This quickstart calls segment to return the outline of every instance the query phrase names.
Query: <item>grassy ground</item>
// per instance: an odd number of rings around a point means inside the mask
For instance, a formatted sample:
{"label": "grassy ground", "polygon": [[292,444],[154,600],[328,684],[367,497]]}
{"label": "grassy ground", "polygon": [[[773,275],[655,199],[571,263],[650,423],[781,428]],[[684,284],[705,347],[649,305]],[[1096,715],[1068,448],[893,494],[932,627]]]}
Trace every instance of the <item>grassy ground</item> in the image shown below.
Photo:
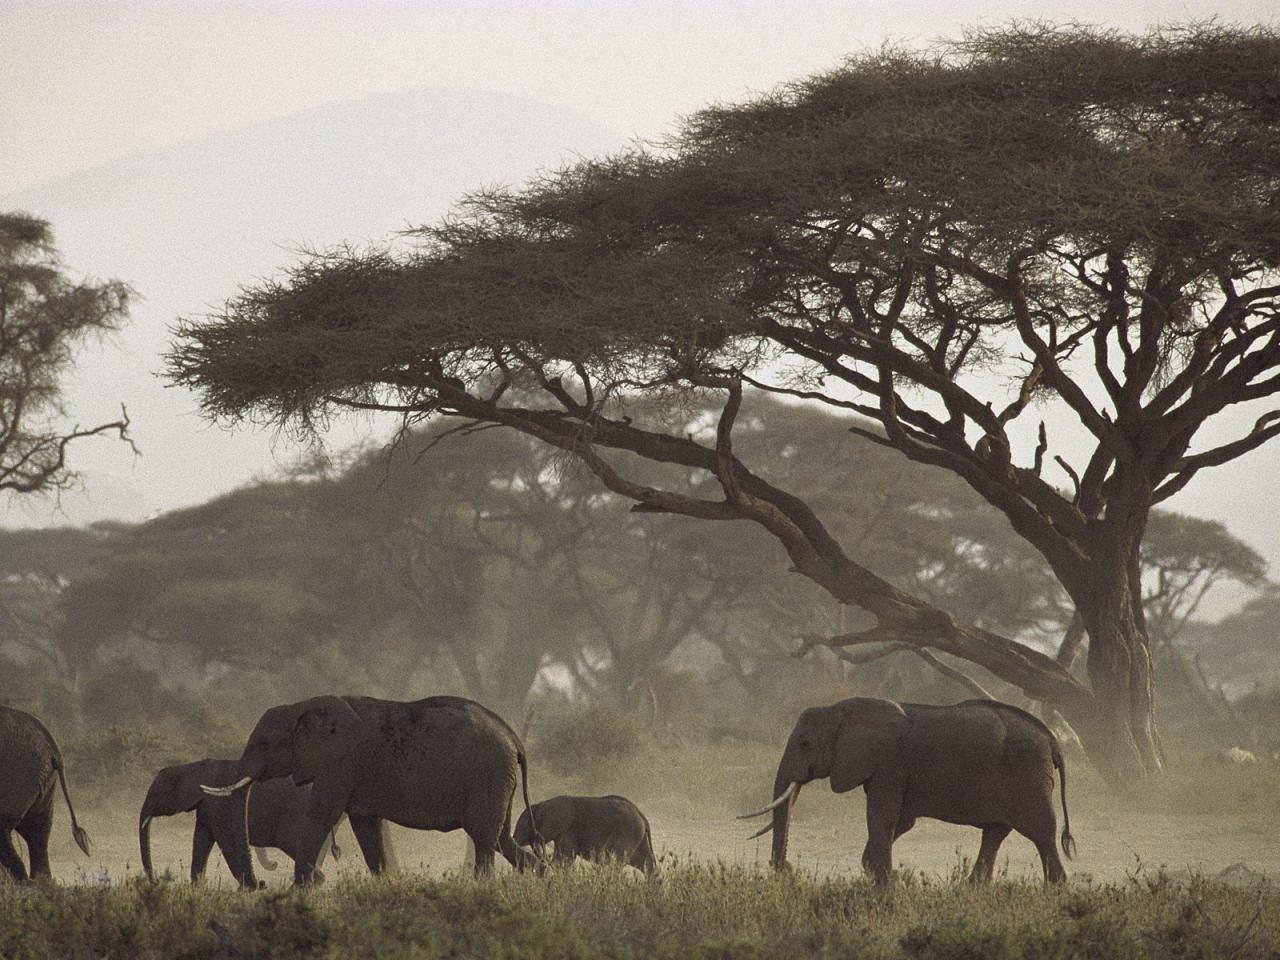
{"label": "grassy ground", "polygon": [[[262,894],[239,894],[215,853],[207,885],[194,890],[181,881],[154,887],[137,882],[136,816],[145,783],[72,784],[82,823],[94,838],[93,856],[85,858],[72,846],[64,812],[59,811],[53,852],[58,887],[17,889],[0,884],[0,958],[19,957],[684,957],[1256,957],[1280,960],[1280,799],[1280,764],[1223,767],[1186,764],[1118,796],[1105,790],[1082,763],[1070,767],[1069,802],[1079,853],[1066,888],[1043,890],[1032,844],[1013,835],[1000,853],[997,884],[982,890],[956,881],[977,849],[978,831],[924,820],[894,846],[900,877],[891,892],[876,891],[861,878],[858,862],[865,835],[862,792],[834,796],[824,783],[811,785],[799,798],[792,835],[793,875],[777,876],[767,869],[768,840],[744,840],[755,827],[733,817],[766,801],[777,750],[762,746],[736,745],[645,751],[631,760],[568,779],[535,768],[532,786],[535,799],[561,792],[628,794],[649,814],[663,867],[660,879],[647,883],[635,872],[582,867],[541,879],[502,871],[487,883],[461,875],[463,836],[394,829],[402,874],[374,882],[367,878],[348,829],[338,834],[349,855],[325,868],[332,881],[316,891],[291,892],[286,857]],[[155,822],[153,836],[157,868],[185,878],[193,817],[188,815]]]}
{"label": "grassy ground", "polygon": [[651,882],[619,869],[560,871],[547,878],[504,876],[485,881],[401,876],[388,879],[350,879],[317,891],[240,894],[227,889],[133,883],[121,886],[0,891],[0,956],[19,958],[375,958],[729,958],[866,957],[973,958],[1174,957],[1275,958],[1280,940],[1280,897],[1263,889],[1248,891],[1193,880],[1184,884],[1158,875],[1114,885],[1074,884],[1049,891],[1036,884],[1003,881],[986,888],[907,875],[892,891],[877,891],[864,880],[827,880],[726,866],[676,865]]}

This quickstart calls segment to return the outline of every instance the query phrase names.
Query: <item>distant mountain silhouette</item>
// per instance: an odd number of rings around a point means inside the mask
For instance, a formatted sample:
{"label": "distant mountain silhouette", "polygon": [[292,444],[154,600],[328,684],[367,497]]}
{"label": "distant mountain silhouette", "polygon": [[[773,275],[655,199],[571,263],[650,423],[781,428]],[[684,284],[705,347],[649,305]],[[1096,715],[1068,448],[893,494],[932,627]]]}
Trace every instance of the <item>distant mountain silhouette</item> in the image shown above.
{"label": "distant mountain silhouette", "polygon": [[[466,191],[497,183],[516,184],[543,170],[618,148],[624,139],[578,114],[540,102],[478,90],[433,88],[381,95],[320,107],[181,146],[133,154],[0,199],[0,209],[25,211],[50,220],[72,274],[118,278],[132,284],[145,299],[135,307],[131,327],[110,343],[86,351],[68,387],[69,411],[82,424],[111,418],[126,403],[143,456],[135,461],[120,445],[97,439],[73,449],[73,465],[86,474],[85,493],[64,497],[62,523],[106,518],[141,519],[156,511],[195,502],[274,469],[278,459],[291,459],[297,447],[259,431],[223,431],[200,420],[194,395],[166,386],[157,375],[174,319],[209,312],[248,282],[270,275],[296,259],[299,248],[382,241],[398,230],[436,220]],[[9,508],[0,523],[46,522],[50,505],[27,498]],[[339,445],[356,437],[360,429],[348,426],[334,430]]]}

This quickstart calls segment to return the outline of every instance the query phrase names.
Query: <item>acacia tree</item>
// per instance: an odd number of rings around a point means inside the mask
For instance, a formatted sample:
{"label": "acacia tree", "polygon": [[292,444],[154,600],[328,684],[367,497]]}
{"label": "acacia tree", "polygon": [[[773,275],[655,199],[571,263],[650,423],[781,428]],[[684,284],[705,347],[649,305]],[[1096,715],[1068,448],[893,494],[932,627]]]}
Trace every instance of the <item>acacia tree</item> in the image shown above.
{"label": "acacia tree", "polygon": [[1161,510],[1152,511],[1141,557],[1146,582],[1144,606],[1153,649],[1165,648],[1171,651],[1175,640],[1199,609],[1203,600],[1213,587],[1225,581],[1233,581],[1243,586],[1257,589],[1265,584],[1266,563],[1257,552],[1230,534],[1220,523]]}
{"label": "acacia tree", "polygon": [[[439,414],[517,429],[569,452],[637,509],[758,523],[782,544],[795,571],[868,616],[864,627],[829,641],[841,645],[893,642],[934,648],[980,665],[1066,716],[1107,774],[1118,779],[1162,766],[1139,559],[1148,514],[1203,471],[1253,450],[1280,433],[1280,411],[1262,412],[1251,429],[1222,444],[1196,444],[1202,428],[1229,408],[1279,391],[1280,135],[1280,36],[1207,24],[1136,36],[1045,26],[984,31],[929,52],[879,52],[747,104],[702,110],[662,147],[579,164],[520,190],[476,194],[409,255],[346,251],[314,258],[230,301],[220,316],[182,326],[169,362],[172,379],[200,390],[208,414],[306,424],[342,408],[393,410],[409,418]],[[802,498],[755,472],[733,447],[747,387],[824,404],[849,416],[849,431],[960,476],[1041,553],[1075,606],[1089,635],[1086,682],[1035,649],[961,620],[871,571]],[[628,397],[718,396],[719,418],[691,433],[678,415],[660,429],[630,419]],[[632,469],[634,457],[702,472],[702,490],[679,493]]]}
{"label": "acacia tree", "polygon": [[58,422],[62,416],[60,382],[72,363],[74,351],[89,335],[116,330],[127,315],[130,289],[118,281],[74,283],[68,279],[58,258],[49,222],[23,214],[0,212],[0,489],[21,493],[63,488],[73,479],[66,462],[68,447],[77,439],[112,432],[127,440],[128,417],[122,412],[120,419],[91,427],[61,427]]}

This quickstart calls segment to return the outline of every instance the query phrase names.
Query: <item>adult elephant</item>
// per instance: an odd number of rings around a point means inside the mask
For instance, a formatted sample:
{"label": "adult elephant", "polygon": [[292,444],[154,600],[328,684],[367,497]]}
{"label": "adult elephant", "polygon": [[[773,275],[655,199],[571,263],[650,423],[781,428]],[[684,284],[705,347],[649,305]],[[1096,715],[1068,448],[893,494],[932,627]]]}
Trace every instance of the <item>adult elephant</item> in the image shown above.
{"label": "adult elephant", "polygon": [[855,698],[803,711],[790,736],[776,773],[773,802],[747,818],[773,812],[772,822],[753,836],[773,831],[771,862],[775,868],[785,867],[791,809],[803,784],[829,777],[832,791],[840,793],[865,785],[868,838],[862,860],[865,869],[884,885],[890,877],[893,842],[923,817],[979,827],[983,838],[970,879],[989,882],[999,847],[1012,829],[1035,843],[1047,881],[1062,881],[1067,877],[1055,846],[1056,821],[1053,800],[1053,770],[1060,774],[1064,827],[1061,837],[1062,851],[1070,858],[1074,849],[1065,797],[1065,767],[1056,738],[1041,721],[1017,707],[990,700],[973,700],[947,706],[900,703],[881,699]]}
{"label": "adult elephant", "polygon": [[[210,796],[201,789],[202,784],[225,785],[237,780],[238,763],[234,760],[207,759],[163,768],[155,775],[140,809],[138,833],[142,864],[147,877],[155,880],[149,839],[152,819],[194,811],[196,815],[189,876],[194,884],[204,875],[212,848],[217,846],[234,878],[244,888],[256,887],[255,873],[243,839],[245,806],[234,798]],[[267,870],[275,870],[277,865],[265,856],[264,847],[278,848],[295,861],[295,881],[301,879],[296,865],[303,847],[303,824],[311,788],[297,786],[288,777],[263,781],[254,791],[248,809],[248,843],[256,849],[259,862]],[[331,833],[316,858],[317,871],[330,851],[336,859],[340,852]]]}
{"label": "adult elephant", "polygon": [[28,880],[28,872],[13,843],[12,834],[15,829],[27,844],[30,862],[30,879],[51,876],[48,854],[48,844],[53,822],[55,779],[59,783],[71,817],[73,839],[87,856],[90,852],[88,835],[78,824],[66,784],[64,764],[60,750],[54,738],[37,718],[23,711],[0,706],[0,867],[18,882]]}
{"label": "adult elephant", "polygon": [[519,737],[498,715],[472,700],[443,695],[407,703],[356,696],[323,696],[267,710],[251,733],[238,764],[239,781],[227,787],[204,786],[205,792],[225,796],[266,779],[290,775],[295,783],[313,785],[304,820],[302,849],[296,861],[301,882],[307,881],[324,838],[345,811],[371,872],[380,874],[387,864],[381,823],[388,821],[412,828],[446,831],[462,828],[475,843],[477,875],[491,871],[496,850],[521,871],[538,860],[515,844],[510,835],[511,807],[518,774],[528,808],[527,758]]}

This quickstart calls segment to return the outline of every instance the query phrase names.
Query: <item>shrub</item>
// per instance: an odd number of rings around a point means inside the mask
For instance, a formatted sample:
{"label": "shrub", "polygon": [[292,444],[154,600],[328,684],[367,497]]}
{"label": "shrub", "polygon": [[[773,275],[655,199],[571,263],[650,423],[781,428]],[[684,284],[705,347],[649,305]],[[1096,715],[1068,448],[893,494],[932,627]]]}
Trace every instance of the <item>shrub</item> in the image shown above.
{"label": "shrub", "polygon": [[162,735],[148,729],[136,729],[113,725],[103,729],[93,731],[62,743],[62,750],[67,767],[77,782],[109,783],[136,779],[164,766],[189,760],[185,750]]}
{"label": "shrub", "polygon": [[562,777],[593,777],[600,774],[607,774],[635,756],[641,747],[642,737],[640,722],[632,716],[599,704],[576,706],[549,720],[544,728],[537,733],[535,742],[538,761],[547,764],[553,772]]}

